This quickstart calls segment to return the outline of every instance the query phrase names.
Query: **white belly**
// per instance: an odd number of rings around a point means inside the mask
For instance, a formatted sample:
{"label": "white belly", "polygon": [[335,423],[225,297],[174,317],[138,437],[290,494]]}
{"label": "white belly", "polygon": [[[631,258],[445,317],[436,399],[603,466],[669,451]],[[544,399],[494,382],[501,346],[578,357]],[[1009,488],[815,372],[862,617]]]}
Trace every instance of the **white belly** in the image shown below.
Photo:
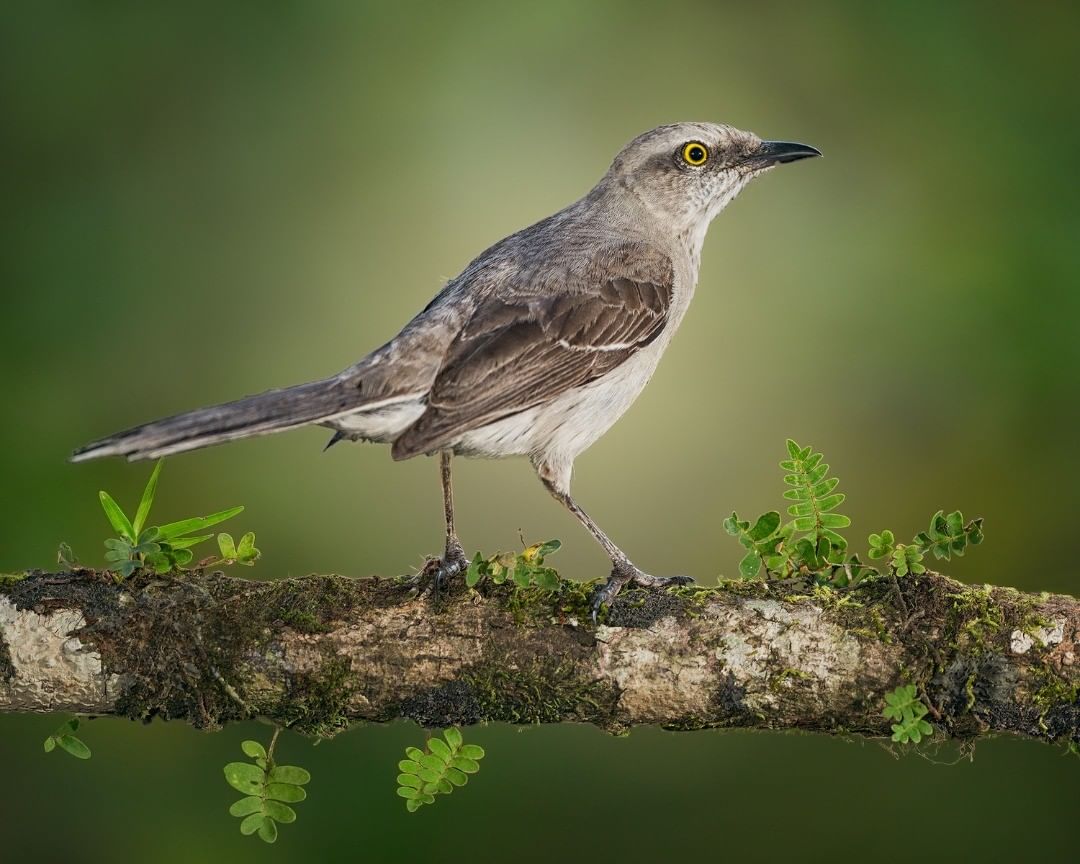
{"label": "white belly", "polygon": [[569,390],[550,403],[527,410],[466,433],[455,443],[455,453],[492,458],[527,454],[537,466],[543,465],[559,486],[568,487],[573,460],[608,430],[634,402],[655,370],[664,346],[654,343],[603,377],[585,386]]}

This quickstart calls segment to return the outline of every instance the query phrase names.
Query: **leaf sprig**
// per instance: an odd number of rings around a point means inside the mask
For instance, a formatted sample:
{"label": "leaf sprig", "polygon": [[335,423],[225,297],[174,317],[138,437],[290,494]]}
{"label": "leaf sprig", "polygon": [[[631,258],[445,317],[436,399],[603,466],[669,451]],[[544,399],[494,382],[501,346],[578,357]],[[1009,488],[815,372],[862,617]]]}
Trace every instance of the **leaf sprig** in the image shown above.
{"label": "leaf sprig", "polygon": [[[130,519],[109,493],[103,490],[98,493],[102,507],[117,536],[105,540],[106,551],[105,560],[120,578],[127,578],[139,570],[163,573],[190,564],[194,557],[192,547],[212,538],[213,534],[199,534],[208,528],[238,515],[244,508],[239,506],[220,511],[207,516],[194,517],[158,526],[145,527],[155,495],[164,460],[158,460],[143,492],[134,519]],[[238,563],[252,564],[259,554],[254,547],[254,535],[250,534],[250,553],[244,561],[238,556],[233,559]],[[243,547],[248,534],[240,541]]]}
{"label": "leaf sprig", "polygon": [[[783,524],[779,511],[771,510],[752,523],[742,520],[735,511],[722,523],[726,532],[737,538],[746,551],[739,565],[740,576],[747,579],[756,578],[764,567],[766,578],[782,579],[796,575],[812,576],[819,583],[839,587],[855,584],[862,579],[882,571],[861,561],[858,555],[847,556],[848,542],[839,530],[850,525],[850,518],[836,511],[846,498],[837,488],[838,478],[828,476],[829,468],[821,454],[788,438],[786,443],[789,458],[781,462],[786,486],[784,497],[794,502],[786,509],[792,520]],[[947,560],[953,555],[962,556],[969,546],[977,545],[983,541],[982,518],[966,522],[959,510],[949,514],[939,511],[931,517],[929,530],[919,533],[910,544],[898,544],[892,531],[886,530],[869,536],[869,558],[886,559],[888,571],[898,576],[925,573],[924,557],[928,554]]]}
{"label": "leaf sprig", "polygon": [[474,744],[464,744],[461,732],[456,728],[448,728],[443,733],[443,737],[435,736],[428,740],[426,752],[416,747],[406,748],[406,758],[398,763],[399,774],[397,794],[404,799],[409,812],[414,812],[424,805],[435,803],[435,795],[451,793],[455,787],[461,787],[467,783],[468,775],[477,773],[480,767],[478,763],[485,755],[483,748]]}
{"label": "leaf sprig", "polygon": [[559,575],[556,570],[545,565],[545,557],[561,548],[561,541],[555,539],[527,546],[521,553],[508,553],[500,552],[488,558],[484,558],[480,552],[476,553],[466,572],[466,584],[470,587],[475,587],[483,578],[490,578],[493,583],[499,585],[511,578],[518,587],[524,588],[533,585],[548,591],[558,590],[560,583]]}
{"label": "leaf sprig", "polygon": [[932,735],[934,730],[932,725],[924,719],[929,709],[918,697],[916,687],[913,683],[899,687],[885,695],[886,705],[882,712],[883,717],[898,721],[891,726],[893,732],[892,741],[899,743],[919,743],[923,738]]}
{"label": "leaf sprig", "polygon": [[91,750],[83,741],[74,734],[78,729],[80,725],[79,719],[73,717],[64,723],[44,741],[44,750],[47,754],[58,747],[78,759],[86,760],[91,758]]}
{"label": "leaf sprig", "polygon": [[231,762],[224,766],[225,779],[232,787],[246,794],[229,808],[230,815],[241,818],[240,830],[245,836],[257,833],[265,843],[274,843],[278,836],[278,825],[296,821],[296,811],[288,805],[304,801],[308,794],[303,787],[312,779],[310,773],[301,767],[274,764],[274,752],[281,729],[275,731],[268,749],[255,740],[242,741],[241,748],[254,762]]}

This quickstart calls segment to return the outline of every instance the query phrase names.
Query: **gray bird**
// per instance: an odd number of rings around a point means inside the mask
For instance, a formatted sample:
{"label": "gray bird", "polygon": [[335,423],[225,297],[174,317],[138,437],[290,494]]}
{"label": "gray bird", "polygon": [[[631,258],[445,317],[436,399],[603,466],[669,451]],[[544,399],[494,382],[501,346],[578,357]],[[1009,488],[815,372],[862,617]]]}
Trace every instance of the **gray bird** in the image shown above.
{"label": "gray bird", "polygon": [[496,243],[474,260],[389,342],[335,376],[148,423],[92,443],[73,453],[73,462],[120,454],[131,460],[156,458],[229,441],[315,424],[335,429],[331,444],[343,439],[389,443],[394,460],[439,453],[446,524],[446,549],[436,572],[436,584],[463,571],[468,563],[454,527],[450,456],[490,457],[528,455],[543,485],[590,531],[612,560],[611,576],[593,598],[593,614],[629,583],[652,589],[691,581],[686,577],[656,577],[641,571],[569,495],[574,459],[613,425],[642,391],[685,314],[695,288],[702,246],[709,223],[753,178],[776,165],[821,154],[804,144],[768,141],[726,125],[688,122],[658,127],[630,141],[589,194],[559,212]]}

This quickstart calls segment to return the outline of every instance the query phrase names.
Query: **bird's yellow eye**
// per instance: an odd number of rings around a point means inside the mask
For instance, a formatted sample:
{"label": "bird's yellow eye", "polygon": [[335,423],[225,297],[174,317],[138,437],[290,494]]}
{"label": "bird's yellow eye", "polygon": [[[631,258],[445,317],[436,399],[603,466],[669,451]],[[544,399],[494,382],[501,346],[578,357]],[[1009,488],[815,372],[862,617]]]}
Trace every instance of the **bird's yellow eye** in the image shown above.
{"label": "bird's yellow eye", "polygon": [[695,167],[699,167],[705,164],[709,157],[709,152],[706,146],[699,142],[694,141],[685,144],[682,150],[682,158],[688,164]]}

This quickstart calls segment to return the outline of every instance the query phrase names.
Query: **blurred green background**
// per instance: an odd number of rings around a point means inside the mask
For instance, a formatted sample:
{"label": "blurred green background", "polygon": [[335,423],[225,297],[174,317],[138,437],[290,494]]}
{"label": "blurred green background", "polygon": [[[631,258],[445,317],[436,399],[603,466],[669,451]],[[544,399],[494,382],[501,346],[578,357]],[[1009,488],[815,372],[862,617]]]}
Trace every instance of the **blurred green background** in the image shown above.
{"label": "blurred green background", "polygon": [[[848,494],[855,538],[887,525],[911,535],[940,507],[986,517],[987,543],[947,569],[959,579],[1077,593],[1080,580],[1070,557],[1080,363],[1075,39],[1080,13],[1068,4],[560,2],[533,5],[493,3],[6,4],[0,30],[2,226],[0,569],[50,565],[63,539],[87,562],[100,563],[107,526],[95,500],[102,487],[132,507],[149,469],[111,462],[72,467],[63,460],[74,446],[137,421],[335,372],[386,340],[481,248],[584,194],[626,140],[663,121],[712,119],[820,146],[826,158],[778,170],[757,182],[713,224],[695,304],[653,382],[626,417],[578,463],[575,490],[581,501],[646,570],[712,578],[735,571],[740,549],[719,527],[725,514],[777,506],[785,436],[824,450]],[[408,724],[358,729],[318,747],[290,736],[281,755],[314,771],[311,796],[273,849],[239,835],[219,768],[260,725],[207,735],[176,725],[97,720],[83,726],[95,758],[84,764],[40,749],[58,719],[0,717],[0,825],[4,861],[640,861],[696,859],[1063,860],[1075,849],[1079,766],[1050,747],[1007,739],[980,744],[975,761],[947,767],[868,744],[799,735],[638,731],[621,740],[581,727],[471,730],[490,755],[469,790],[411,817],[392,792],[397,754],[423,734]],[[159,488],[159,520],[246,503],[235,530],[258,530],[262,575],[407,573],[441,544],[437,469],[430,459],[393,464],[386,449],[356,445],[321,453],[323,430],[306,430],[173,458]],[[462,463],[457,474],[460,531],[469,550],[511,548],[525,536],[565,540],[557,562],[567,576],[603,576],[603,553],[545,493],[525,462]]]}

